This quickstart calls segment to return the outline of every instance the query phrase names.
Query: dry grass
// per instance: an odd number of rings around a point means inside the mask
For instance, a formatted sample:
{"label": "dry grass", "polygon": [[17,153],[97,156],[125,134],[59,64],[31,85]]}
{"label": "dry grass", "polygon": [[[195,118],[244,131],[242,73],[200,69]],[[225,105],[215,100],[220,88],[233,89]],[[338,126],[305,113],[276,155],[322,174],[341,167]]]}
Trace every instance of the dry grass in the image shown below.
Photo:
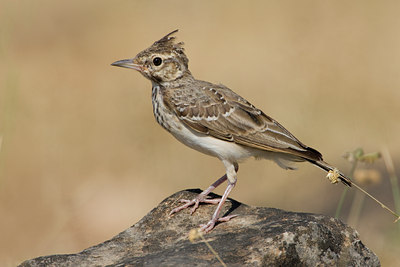
{"label": "dry grass", "polygon": [[[341,157],[344,152],[361,146],[367,151],[374,151],[386,144],[396,165],[399,161],[400,67],[399,4],[395,1],[376,2],[290,1],[204,1],[200,2],[178,1],[0,1],[0,135],[2,139],[0,158],[0,263],[12,265],[28,258],[46,254],[76,252],[109,238],[134,223],[162,199],[181,189],[207,186],[225,170],[220,162],[191,150],[178,143],[156,124],[151,113],[150,83],[135,72],[109,67],[113,61],[133,56],[163,35],[177,28],[181,30],[177,37],[185,42],[192,72],[198,78],[226,84],[282,123],[301,140],[323,152],[327,161],[346,171],[350,168]],[[251,161],[241,165],[238,184],[231,196],[245,203],[333,215],[342,189],[329,183],[322,172],[305,164],[296,172],[286,172],[268,162]],[[399,264],[399,235],[392,223],[392,218],[372,202],[366,201],[357,230],[366,244],[378,254],[384,264]],[[378,187],[369,188],[371,192],[386,203],[392,203],[389,180]],[[385,170],[382,162],[377,168]]]}

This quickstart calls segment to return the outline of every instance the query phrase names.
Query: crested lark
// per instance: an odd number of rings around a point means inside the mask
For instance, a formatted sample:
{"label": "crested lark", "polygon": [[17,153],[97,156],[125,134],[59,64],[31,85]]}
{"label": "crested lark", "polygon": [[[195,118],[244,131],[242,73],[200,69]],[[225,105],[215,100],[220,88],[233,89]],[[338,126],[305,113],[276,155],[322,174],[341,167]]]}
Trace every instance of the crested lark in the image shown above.
{"label": "crested lark", "polygon": [[[203,230],[207,232],[213,229],[216,223],[229,220],[236,215],[221,217],[219,215],[223,204],[237,182],[238,162],[250,157],[269,159],[275,162],[284,169],[292,169],[291,163],[296,162],[307,161],[330,173],[334,173],[344,184],[351,186],[351,181],[333,167],[323,161],[322,156],[318,151],[305,145],[301,142],[280,124],[224,85],[218,85],[195,79],[188,68],[188,59],[184,52],[183,43],[175,43],[173,35],[177,30],[168,34],[138,54],[132,59],[116,61],[112,65],[136,70],[152,82],[152,97],[153,111],[156,121],[177,139],[184,144],[203,153],[219,158],[225,166],[226,174],[215,182],[193,200],[180,200],[186,204],[172,210],[170,214],[192,206],[191,214],[197,209],[200,203],[210,203],[218,205],[210,221],[202,226]],[[227,179],[228,185],[221,199],[208,199],[207,195]]]}

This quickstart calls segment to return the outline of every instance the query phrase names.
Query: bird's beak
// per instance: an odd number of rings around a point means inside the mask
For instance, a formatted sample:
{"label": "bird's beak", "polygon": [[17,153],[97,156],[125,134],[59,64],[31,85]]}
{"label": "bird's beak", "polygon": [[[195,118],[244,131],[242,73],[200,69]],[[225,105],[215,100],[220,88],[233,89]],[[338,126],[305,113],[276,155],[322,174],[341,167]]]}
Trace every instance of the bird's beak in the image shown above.
{"label": "bird's beak", "polygon": [[142,70],[143,72],[143,66],[142,66],[138,64],[133,63],[133,59],[123,59],[125,60],[120,60],[115,62],[110,65],[115,66],[121,67],[133,69],[141,72]]}

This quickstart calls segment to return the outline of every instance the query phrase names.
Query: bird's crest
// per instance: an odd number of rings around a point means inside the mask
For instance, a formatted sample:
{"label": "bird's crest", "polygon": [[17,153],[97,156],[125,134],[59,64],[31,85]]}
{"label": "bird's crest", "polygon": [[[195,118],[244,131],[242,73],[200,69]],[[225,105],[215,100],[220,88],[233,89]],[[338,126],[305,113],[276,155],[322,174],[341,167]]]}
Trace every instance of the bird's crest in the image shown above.
{"label": "bird's crest", "polygon": [[178,30],[178,29],[171,32],[163,37],[159,40],[153,43],[151,47],[152,50],[165,51],[172,51],[180,58],[181,58],[186,65],[188,64],[188,60],[184,52],[184,48],[183,47],[184,43],[182,42],[175,43],[176,36],[172,36],[179,31]]}

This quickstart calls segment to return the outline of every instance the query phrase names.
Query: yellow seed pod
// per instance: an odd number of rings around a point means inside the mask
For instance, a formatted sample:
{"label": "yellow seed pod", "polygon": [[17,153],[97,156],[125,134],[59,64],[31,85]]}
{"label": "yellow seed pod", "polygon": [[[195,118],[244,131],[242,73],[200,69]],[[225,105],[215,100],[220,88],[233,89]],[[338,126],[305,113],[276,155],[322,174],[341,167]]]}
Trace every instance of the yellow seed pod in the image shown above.
{"label": "yellow seed pod", "polygon": [[332,184],[334,184],[338,183],[340,174],[338,170],[338,169],[335,168],[335,169],[329,171],[326,177],[329,179]]}

